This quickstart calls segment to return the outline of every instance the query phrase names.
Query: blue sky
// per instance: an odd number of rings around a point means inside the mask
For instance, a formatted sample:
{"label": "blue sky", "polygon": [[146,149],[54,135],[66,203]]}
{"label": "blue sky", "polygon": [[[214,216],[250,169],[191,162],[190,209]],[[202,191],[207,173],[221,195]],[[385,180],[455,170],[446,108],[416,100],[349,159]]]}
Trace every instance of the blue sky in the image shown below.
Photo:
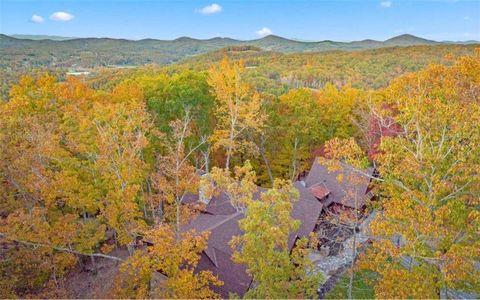
{"label": "blue sky", "polygon": [[188,36],[196,38],[209,38],[217,36],[245,39],[253,39],[272,33],[280,36],[305,40],[326,40],[349,41],[369,38],[383,40],[393,36],[406,33],[437,40],[480,40],[480,0],[446,0],[430,1],[382,0],[319,1],[309,0],[290,1],[282,0],[246,1],[216,0],[212,1],[96,0],[56,0],[52,1],[36,0],[0,0],[0,32],[8,34],[39,34],[84,37],[106,37],[136,39],[146,38],[173,39],[182,36]]}

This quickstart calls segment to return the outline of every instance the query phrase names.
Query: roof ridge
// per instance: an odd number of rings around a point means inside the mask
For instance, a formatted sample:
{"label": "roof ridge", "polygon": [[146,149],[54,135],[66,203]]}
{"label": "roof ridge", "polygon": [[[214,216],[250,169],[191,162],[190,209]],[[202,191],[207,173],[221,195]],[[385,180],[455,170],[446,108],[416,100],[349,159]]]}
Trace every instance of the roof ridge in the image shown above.
{"label": "roof ridge", "polygon": [[218,265],[215,252],[216,248],[214,247],[210,248],[209,249],[207,245],[207,247],[204,251],[207,256],[212,262],[217,268],[218,266]]}
{"label": "roof ridge", "polygon": [[205,231],[209,231],[218,227],[225,223],[242,214],[241,212],[237,212],[235,213],[230,215],[226,218],[211,226],[203,230]]}

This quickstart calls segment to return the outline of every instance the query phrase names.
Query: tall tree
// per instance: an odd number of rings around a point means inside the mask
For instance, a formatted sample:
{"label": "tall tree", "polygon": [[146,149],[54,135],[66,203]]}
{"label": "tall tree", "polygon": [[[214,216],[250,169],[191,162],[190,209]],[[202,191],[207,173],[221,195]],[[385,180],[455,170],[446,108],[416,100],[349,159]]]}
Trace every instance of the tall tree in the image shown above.
{"label": "tall tree", "polygon": [[188,208],[182,203],[187,193],[197,193],[199,184],[199,176],[196,169],[191,162],[192,155],[201,147],[205,140],[203,140],[194,147],[189,149],[185,147],[186,141],[191,135],[191,116],[188,110],[184,114],[183,120],[177,120],[170,122],[172,132],[171,137],[166,137],[166,154],[158,156],[157,165],[157,171],[152,177],[154,186],[158,192],[152,199],[154,206],[153,211],[164,214],[164,216],[157,215],[156,217],[163,217],[163,221],[174,221],[177,234],[180,235],[180,224],[185,222],[182,217],[188,214]]}
{"label": "tall tree", "polygon": [[276,139],[280,140],[278,153],[274,154],[275,158],[274,163],[274,169],[278,174],[279,170],[288,168],[288,174],[280,174],[291,180],[295,180],[299,173],[307,168],[310,163],[310,151],[322,141],[320,122],[321,118],[321,111],[312,92],[306,89],[298,89],[296,90],[291,90],[287,93],[279,97],[276,120],[276,126],[277,132]]}
{"label": "tall tree", "polygon": [[454,289],[480,292],[480,274],[477,267],[480,245],[479,227],[480,217],[478,210],[480,195],[480,182],[478,174],[480,167],[480,151],[478,146],[480,142],[480,94],[478,89],[480,82],[480,55],[472,57],[464,57],[451,67],[434,65],[421,72],[406,75],[394,81],[383,93],[384,101],[390,105],[390,115],[401,128],[401,134],[383,138],[380,145],[380,154],[376,155],[381,176],[380,189],[385,198],[382,202],[383,211],[370,227],[376,238],[359,266],[375,271],[378,275],[375,285],[375,292],[378,297],[387,298],[397,297],[408,298],[448,296],[448,292]]}
{"label": "tall tree", "polygon": [[216,112],[217,122],[212,138],[213,145],[216,149],[221,148],[225,150],[226,154],[225,168],[229,171],[231,158],[236,152],[255,149],[255,145],[252,141],[245,138],[248,132],[253,132],[261,130],[264,124],[266,118],[262,108],[262,104],[261,99],[258,93],[252,90],[250,86],[244,82],[242,77],[245,72],[245,68],[242,61],[230,63],[226,56],[218,66],[210,67],[208,82],[213,89],[217,100]]}
{"label": "tall tree", "polygon": [[194,272],[200,258],[200,253],[207,247],[208,233],[198,234],[193,231],[183,232],[179,239],[173,226],[161,224],[146,233],[146,238],[152,245],[138,251],[121,265],[120,270],[122,271],[117,278],[113,293],[119,298],[146,298],[203,299],[220,298],[217,294],[210,289],[211,286],[219,286],[223,284],[209,271]]}
{"label": "tall tree", "polygon": [[308,251],[306,251],[307,241],[303,239],[297,242],[297,246],[291,255],[288,246],[288,235],[299,227],[299,223],[290,216],[294,201],[298,198],[298,192],[289,182],[276,180],[273,187],[262,194],[258,201],[248,201],[245,217],[239,223],[240,227],[246,234],[234,237],[230,243],[234,251],[232,256],[234,261],[245,264],[248,272],[253,278],[253,288],[246,293],[245,298],[311,298],[315,297],[320,280],[320,274],[315,275],[308,259]]}
{"label": "tall tree", "polygon": [[88,118],[92,125],[95,135],[95,167],[98,171],[105,192],[102,196],[102,206],[101,213],[108,225],[114,230],[117,240],[123,245],[128,245],[131,250],[138,234],[145,230],[145,223],[142,217],[139,203],[143,201],[142,186],[147,174],[148,166],[143,159],[143,152],[148,144],[147,136],[153,125],[144,105],[142,92],[134,84],[128,83],[117,85],[109,95],[100,96],[99,101],[95,102]]}

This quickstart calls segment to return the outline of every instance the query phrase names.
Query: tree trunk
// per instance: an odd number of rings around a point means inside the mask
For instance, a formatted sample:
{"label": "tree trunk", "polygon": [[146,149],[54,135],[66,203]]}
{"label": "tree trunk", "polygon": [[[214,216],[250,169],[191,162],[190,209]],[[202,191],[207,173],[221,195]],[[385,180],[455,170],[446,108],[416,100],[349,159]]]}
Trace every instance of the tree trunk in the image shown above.
{"label": "tree trunk", "polygon": [[356,259],[356,224],[355,226],[353,240],[352,257],[353,255],[350,267],[350,274],[348,291],[348,295],[349,299],[353,299],[352,294],[353,285],[354,273],[354,266]]}
{"label": "tree trunk", "polygon": [[118,247],[117,234],[115,230],[113,230],[114,240],[115,244],[115,248],[118,249]]}
{"label": "tree trunk", "polygon": [[231,147],[232,149],[231,145],[229,145],[227,151],[227,155],[225,169],[228,170],[229,170],[230,163],[231,151]]}
{"label": "tree trunk", "polygon": [[176,234],[176,240],[178,241],[180,238],[180,207],[181,203],[177,198],[176,207],[176,231],[175,236]]}
{"label": "tree trunk", "polygon": [[294,181],[295,181],[295,178],[297,170],[297,153],[298,141],[298,137],[296,137],[294,143],[294,149],[292,157],[292,169],[291,180]]}
{"label": "tree trunk", "polygon": [[207,149],[204,151],[202,151],[203,157],[204,155],[205,168],[205,172],[208,173],[209,173],[209,158],[210,148],[207,143]]}
{"label": "tree trunk", "polygon": [[229,168],[230,166],[230,158],[232,154],[233,145],[235,137],[234,133],[235,129],[235,123],[236,123],[234,119],[232,119],[231,122],[230,127],[229,140],[229,144],[227,150],[227,156],[225,169],[230,170]]}
{"label": "tree trunk", "polygon": [[268,159],[267,159],[265,154],[262,150],[260,153],[265,165],[267,173],[269,177],[270,181],[273,187],[274,180],[270,165]]}

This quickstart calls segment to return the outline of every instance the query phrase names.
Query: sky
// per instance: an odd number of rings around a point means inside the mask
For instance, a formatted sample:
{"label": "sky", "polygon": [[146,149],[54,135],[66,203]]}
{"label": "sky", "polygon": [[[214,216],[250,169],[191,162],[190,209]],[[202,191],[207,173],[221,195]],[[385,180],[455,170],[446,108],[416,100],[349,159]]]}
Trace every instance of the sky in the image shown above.
{"label": "sky", "polygon": [[169,40],[184,36],[204,39],[218,36],[247,40],[254,39],[271,34],[294,39],[313,41],[325,40],[348,41],[367,39],[384,40],[400,34],[410,34],[439,41],[444,40],[456,41],[473,40],[480,40],[480,0],[425,0],[421,1],[403,0],[301,0],[293,1],[281,0],[247,1],[217,0],[211,1],[193,0],[189,1],[143,0],[0,0],[0,32],[6,34],[55,35],[73,37],[104,37],[133,39],[152,38]]}

